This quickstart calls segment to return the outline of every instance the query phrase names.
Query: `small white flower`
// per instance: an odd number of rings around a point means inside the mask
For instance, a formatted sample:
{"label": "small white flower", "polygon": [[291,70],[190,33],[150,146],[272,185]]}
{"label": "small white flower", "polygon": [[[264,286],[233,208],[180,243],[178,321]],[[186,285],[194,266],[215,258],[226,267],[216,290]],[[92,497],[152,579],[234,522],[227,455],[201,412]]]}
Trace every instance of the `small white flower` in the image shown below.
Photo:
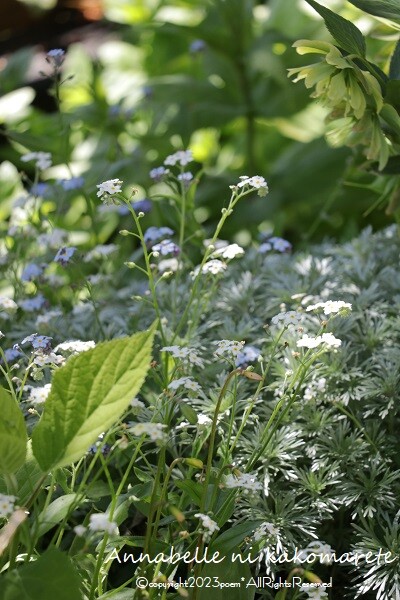
{"label": "small white flower", "polygon": [[[216,275],[223,273],[227,268],[226,264],[221,261],[217,259],[212,259],[205,263],[200,271],[205,274],[210,273]],[[194,269],[193,276],[196,276],[199,272],[201,266],[198,266]]]}
{"label": "small white flower", "polygon": [[259,541],[268,535],[268,534],[272,536],[277,537],[279,536],[279,529],[269,522],[264,522],[254,531],[254,535],[253,535],[255,542]]}
{"label": "small white flower", "polygon": [[342,343],[340,339],[336,338],[332,333],[328,332],[329,333],[323,333],[321,337],[322,343],[324,343],[330,348],[337,348],[342,345],[340,344]]}
{"label": "small white flower", "polygon": [[34,404],[41,404],[45,402],[50,393],[51,389],[51,384],[45,384],[45,386],[41,387],[31,388],[30,393],[28,400],[29,401]]}
{"label": "small white flower", "polygon": [[57,345],[55,349],[54,348],[55,352],[62,351],[69,352],[73,354],[77,354],[81,352],[84,352],[91,349],[95,347],[95,343],[96,342],[92,341],[70,340],[70,341],[63,342]]}
{"label": "small white flower", "polygon": [[212,419],[208,416],[202,413],[199,413],[197,417],[197,425],[200,426],[204,426],[209,425],[212,423]]}
{"label": "small white flower", "polygon": [[308,593],[308,600],[323,600],[329,597],[328,596],[328,595],[324,589],[319,587],[320,588],[310,588],[306,585],[302,584],[299,589],[304,592]]}
{"label": "small white flower", "polygon": [[44,170],[52,165],[52,158],[50,153],[44,152],[31,152],[22,156],[21,159],[24,162],[29,162],[36,159],[36,166],[38,170]]}
{"label": "small white flower", "polygon": [[263,484],[262,484],[256,480],[256,476],[254,475],[243,473],[236,477],[231,474],[226,477],[225,482],[225,486],[228,488],[241,488],[253,492],[258,491],[263,489]]}
{"label": "small white flower", "polygon": [[316,337],[311,337],[307,334],[303,334],[302,338],[301,339],[297,341],[297,347],[303,347],[311,349],[319,346],[321,342],[321,336]]}
{"label": "small white flower", "polygon": [[18,308],[18,306],[15,301],[10,298],[2,296],[1,298],[0,296],[0,311],[4,311],[8,314],[14,314]]}
{"label": "small white flower", "polygon": [[176,346],[168,346],[161,348],[161,351],[169,352],[174,358],[178,358],[189,363],[200,367],[204,367],[204,362],[198,355],[195,350],[187,347],[183,347],[175,345]]}
{"label": "small white flower", "polygon": [[272,324],[286,327],[299,325],[302,319],[302,314],[298,311],[288,311],[280,313],[272,318],[271,321]]}
{"label": "small white flower", "polygon": [[181,166],[185,166],[193,160],[192,150],[188,150],[184,151],[182,150],[176,152],[173,154],[166,157],[164,164],[168,166],[173,166],[177,164],[177,163]]}
{"label": "small white flower", "polygon": [[196,513],[194,516],[200,519],[202,524],[203,536],[204,541],[208,541],[214,533],[220,529],[215,521],[210,518],[209,516],[202,513]]}
{"label": "small white flower", "polygon": [[86,533],[87,529],[86,527],[82,525],[78,525],[73,528],[73,530],[78,537],[83,537]]}
{"label": "small white flower", "polygon": [[48,365],[60,365],[65,362],[65,358],[61,355],[57,355],[54,351],[49,353],[50,354],[36,353],[33,363],[38,366],[41,367]]}
{"label": "small white flower", "polygon": [[131,400],[130,405],[131,408],[141,410],[144,408],[145,408],[145,404],[142,402],[136,397]]}
{"label": "small white flower", "polygon": [[181,268],[181,264],[177,258],[170,258],[168,259],[164,259],[159,262],[157,266],[158,272],[162,274],[168,272],[172,273],[171,274],[176,272]]}
{"label": "small white flower", "polygon": [[117,524],[109,520],[109,516],[105,513],[96,513],[91,515],[90,515],[88,527],[90,531],[95,532],[105,532],[109,534],[117,534],[118,532]]}
{"label": "small white flower", "polygon": [[98,188],[97,195],[99,197],[105,197],[114,195],[120,193],[122,188],[121,187],[123,183],[120,179],[113,179],[112,180],[108,180],[101,183],[96,186]]}
{"label": "small white flower", "polygon": [[337,338],[331,333],[325,333],[320,336],[317,336],[316,338],[308,336],[307,334],[303,334],[302,338],[297,341],[297,347],[315,348],[322,344],[326,344],[330,348],[337,348],[342,344],[341,340]]}
{"label": "small white flower", "polygon": [[217,356],[233,356],[235,359],[243,349],[244,345],[244,342],[240,341],[225,340],[222,340],[214,342],[218,347],[214,354]]}
{"label": "small white flower", "polygon": [[234,258],[238,256],[242,256],[245,253],[242,247],[235,243],[216,250],[213,252],[212,256],[218,256],[225,259],[229,260]]}
{"label": "small white flower", "polygon": [[237,185],[238,188],[242,188],[248,186],[254,189],[259,189],[259,195],[266,195],[269,191],[267,182],[264,177],[259,176],[255,176],[251,177],[241,176],[240,179],[241,180]]}
{"label": "small white flower", "polygon": [[323,309],[323,313],[327,316],[331,314],[336,314],[341,311],[347,312],[352,310],[352,304],[342,301],[327,301],[325,302],[319,302],[313,305],[307,306],[306,311],[308,312],[320,309]]}
{"label": "small white flower", "polygon": [[15,496],[9,495],[0,494],[0,518],[7,517],[14,511],[14,506],[16,498]]}
{"label": "small white flower", "polygon": [[174,380],[168,385],[168,389],[175,390],[180,389],[178,388],[183,387],[192,391],[198,392],[201,391],[201,386],[190,377],[182,377],[182,378],[175,380]]}
{"label": "small white flower", "polygon": [[130,428],[129,430],[133,435],[137,436],[148,435],[152,441],[163,441],[165,438],[165,434],[163,430],[166,426],[166,425],[159,423],[144,422],[146,423],[137,423]]}

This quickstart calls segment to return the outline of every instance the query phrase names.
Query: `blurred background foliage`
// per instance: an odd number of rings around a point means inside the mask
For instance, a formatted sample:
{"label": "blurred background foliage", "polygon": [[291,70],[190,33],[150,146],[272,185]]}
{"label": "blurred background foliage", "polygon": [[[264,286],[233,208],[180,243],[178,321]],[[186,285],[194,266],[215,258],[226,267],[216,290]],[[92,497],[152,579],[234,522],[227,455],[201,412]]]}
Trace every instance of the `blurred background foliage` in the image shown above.
{"label": "blurred background foliage", "polygon": [[[3,134],[0,139],[0,213],[3,223],[8,217],[12,201],[30,184],[34,174],[20,159],[21,153],[39,150],[52,153],[54,166],[47,173],[49,180],[79,175],[85,179],[86,199],[80,190],[56,193],[49,191],[46,209],[54,224],[77,232],[84,239],[89,236],[93,224],[87,213],[88,195],[96,205],[95,185],[116,176],[138,190],[135,199],[159,196],[148,224],[174,226],[167,200],[161,198],[164,184],[153,184],[148,170],[160,165],[170,152],[191,146],[197,163],[190,169],[204,178],[198,190],[195,219],[211,230],[229,193],[228,185],[235,183],[240,175],[262,175],[269,181],[270,193],[267,198],[252,197],[241,204],[223,235],[245,245],[261,231],[282,235],[298,246],[328,237],[343,241],[369,224],[378,229],[393,220],[383,209],[371,210],[378,198],[375,174],[356,174],[351,150],[329,148],[324,138],[325,109],[310,97],[305,87],[288,79],[287,69],[308,63],[291,46],[299,38],[331,40],[321,18],[302,0],[103,0],[74,0],[91,23],[61,36],[49,30],[46,36],[12,51],[12,35],[7,43],[3,22],[2,53],[0,60],[0,121]],[[323,0],[323,4],[352,20],[368,37],[368,54],[384,69],[394,45],[393,32],[382,20],[373,19],[344,0]],[[59,114],[51,90],[45,54],[52,47],[67,48]],[[96,240],[106,242],[122,227],[118,215],[109,213],[96,216]],[[39,23],[56,5],[47,0],[25,0],[24,9]],[[26,174],[21,183],[20,171]]]}

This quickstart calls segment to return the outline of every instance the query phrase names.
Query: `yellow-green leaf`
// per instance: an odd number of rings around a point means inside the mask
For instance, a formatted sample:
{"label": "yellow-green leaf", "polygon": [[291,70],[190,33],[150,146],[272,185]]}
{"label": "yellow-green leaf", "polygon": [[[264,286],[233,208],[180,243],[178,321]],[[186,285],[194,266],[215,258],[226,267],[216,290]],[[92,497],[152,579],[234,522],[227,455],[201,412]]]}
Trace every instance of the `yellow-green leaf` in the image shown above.
{"label": "yellow-green leaf", "polygon": [[12,396],[4,389],[0,387],[0,473],[7,474],[15,473],[23,464],[25,460],[27,444],[27,433],[24,418],[19,406]]}
{"label": "yellow-green leaf", "polygon": [[43,470],[48,471],[55,467],[65,466],[80,459],[101,433],[115,423],[141,388],[150,365],[154,326],[149,331],[136,334],[130,337],[100,343],[95,348],[71,358],[64,367],[60,368],[54,375],[50,393],[46,401],[43,414],[33,433],[32,442],[34,455]]}

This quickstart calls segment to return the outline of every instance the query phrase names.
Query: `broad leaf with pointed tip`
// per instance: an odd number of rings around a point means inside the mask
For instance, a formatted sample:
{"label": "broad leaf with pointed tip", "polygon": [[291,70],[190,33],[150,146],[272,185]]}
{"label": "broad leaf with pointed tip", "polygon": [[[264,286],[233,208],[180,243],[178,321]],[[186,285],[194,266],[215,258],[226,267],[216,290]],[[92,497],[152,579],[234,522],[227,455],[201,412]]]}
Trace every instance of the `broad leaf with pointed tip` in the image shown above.
{"label": "broad leaf with pointed tip", "polygon": [[130,337],[100,343],[94,348],[73,357],[54,374],[50,393],[46,401],[43,414],[32,435],[33,452],[42,470],[48,471],[55,467],[66,466],[80,459],[101,433],[105,431],[115,423],[141,388],[150,365],[154,329],[154,325],[149,331],[136,334]]}
{"label": "broad leaf with pointed tip", "polygon": [[4,389],[0,387],[0,473],[5,474],[15,473],[24,463],[26,455],[27,445],[27,432],[23,414],[15,399]]}

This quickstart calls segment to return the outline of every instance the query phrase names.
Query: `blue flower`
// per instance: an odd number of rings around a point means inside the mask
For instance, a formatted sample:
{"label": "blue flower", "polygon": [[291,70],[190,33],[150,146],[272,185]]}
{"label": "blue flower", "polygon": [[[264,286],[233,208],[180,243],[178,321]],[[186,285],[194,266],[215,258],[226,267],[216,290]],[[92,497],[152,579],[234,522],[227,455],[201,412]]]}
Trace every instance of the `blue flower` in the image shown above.
{"label": "blue flower", "polygon": [[44,352],[51,352],[51,343],[52,337],[41,335],[35,334],[28,336],[22,340],[21,344],[30,343],[35,350],[41,349]]}
{"label": "blue flower", "polygon": [[43,271],[43,267],[40,266],[34,263],[29,263],[24,269],[21,275],[21,280],[26,282],[31,281],[42,275]]}
{"label": "blue flower", "polygon": [[236,366],[239,367],[245,368],[251,363],[256,361],[262,352],[257,348],[253,346],[247,346],[246,344],[238,354],[236,360]]}
{"label": "blue flower", "polygon": [[151,226],[145,231],[144,236],[144,240],[146,243],[156,241],[160,239],[165,236],[172,235],[174,234],[174,231],[168,227],[159,227]]}
{"label": "blue flower", "polygon": [[15,347],[16,348],[10,348],[5,350],[4,352],[6,361],[9,363],[14,361],[18,359],[19,357],[23,356],[22,352]]}
{"label": "blue flower", "polygon": [[160,167],[153,168],[149,173],[150,178],[154,181],[157,182],[162,181],[170,172],[170,170],[165,168],[164,166],[160,166]]}
{"label": "blue flower", "polygon": [[63,248],[59,249],[53,261],[59,263],[63,266],[67,265],[70,261],[74,254],[77,248],[73,247],[61,247]]}
{"label": "blue flower", "polygon": [[40,310],[46,304],[46,300],[43,296],[42,294],[38,294],[36,297],[29,299],[21,301],[20,302],[20,307],[27,312],[31,312]]}
{"label": "blue flower", "polygon": [[282,238],[278,237],[266,237],[264,243],[261,244],[258,251],[261,253],[266,253],[272,250],[276,251],[281,253],[290,252],[292,248],[292,244],[288,241]]}
{"label": "blue flower", "polygon": [[73,177],[69,179],[62,179],[58,180],[58,184],[66,191],[70,191],[78,189],[83,187],[85,181],[83,177]]}
{"label": "blue flower", "polygon": [[49,184],[45,183],[40,183],[40,182],[33,185],[30,190],[31,195],[36,196],[38,196],[44,198],[48,197],[51,193],[51,187]]}
{"label": "blue flower", "polygon": [[206,49],[207,45],[204,41],[200,39],[195,39],[190,45],[189,49],[190,53],[195,54],[203,51]]}
{"label": "blue flower", "polygon": [[180,252],[180,247],[170,240],[166,239],[160,242],[152,247],[152,251],[155,256],[160,254],[164,256],[171,254],[176,257]]}
{"label": "blue flower", "polygon": [[189,186],[191,181],[193,178],[193,174],[190,172],[184,172],[180,174],[179,174],[177,178],[180,181],[184,183],[185,187],[187,187]]}

